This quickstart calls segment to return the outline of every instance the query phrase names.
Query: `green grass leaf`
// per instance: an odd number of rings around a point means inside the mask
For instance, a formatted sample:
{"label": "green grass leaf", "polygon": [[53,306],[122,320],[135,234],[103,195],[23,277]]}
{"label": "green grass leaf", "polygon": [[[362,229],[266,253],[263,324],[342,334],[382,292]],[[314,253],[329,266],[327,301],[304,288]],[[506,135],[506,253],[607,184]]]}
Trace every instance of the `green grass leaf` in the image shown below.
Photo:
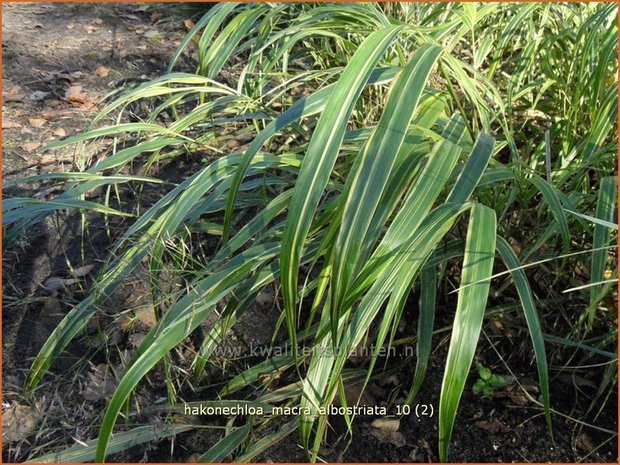
{"label": "green grass leaf", "polygon": [[552,430],[550,411],[549,378],[548,373],[548,367],[543,335],[536,307],[536,304],[525,272],[520,268],[521,264],[509,243],[502,237],[498,235],[496,247],[501,257],[510,272],[518,292],[522,308],[523,308],[532,341],[537,362],[537,367],[546,420],[551,434]]}
{"label": "green grass leaf", "polygon": [[439,453],[441,462],[447,462],[449,443],[460,399],[470,370],[482,326],[490,284],[489,278],[492,274],[495,253],[496,233],[496,220],[494,211],[479,204],[474,204],[471,209],[471,215],[467,235],[461,281],[461,286],[476,283],[463,288],[459,291],[457,306],[441,390],[439,412]]}
{"label": "green grass leaf", "polygon": [[[195,429],[196,425],[186,425],[179,424],[160,427],[151,425],[138,427],[125,432],[117,433],[110,442],[108,451],[112,454],[125,451],[130,448],[138,445],[164,438]],[[56,453],[52,453],[37,457],[25,463],[78,463],[91,462],[95,458],[95,454],[97,439],[86,441],[83,445],[79,444],[65,449]]]}
{"label": "green grass leaf", "polygon": [[425,376],[432,347],[433,326],[434,324],[436,299],[437,285],[437,272],[436,267],[427,265],[422,269],[420,277],[420,288],[419,311],[417,330],[416,353],[416,365],[411,388],[406,400],[406,404],[411,404],[414,400],[421,386]]}
{"label": "green grass leaf", "polygon": [[[591,260],[591,283],[602,282],[605,278],[605,273],[607,265],[608,250],[603,248],[609,245],[610,237],[610,226],[615,225],[616,232],[618,227],[615,218],[617,211],[616,203],[617,203],[618,180],[617,176],[609,176],[603,178],[601,181],[596,210],[596,218],[602,222],[610,223],[612,225],[607,225],[604,223],[595,224],[592,244],[593,250]],[[598,284],[590,288],[590,306],[593,307],[600,287]],[[591,328],[594,321],[594,310],[588,316],[588,326]]]}
{"label": "green grass leaf", "polygon": [[356,159],[357,167],[347,180],[342,197],[344,205],[339,233],[336,241],[331,291],[332,295],[332,322],[337,321],[348,286],[359,270],[358,260],[366,254],[372,243],[365,239],[389,179],[396,158],[394,154],[398,153],[404,141],[407,131],[431,70],[441,53],[441,48],[431,45],[425,45],[416,51],[412,59],[393,82],[387,102],[377,127],[366,143]]}
{"label": "green grass leaf", "polygon": [[333,169],[346,129],[350,114],[356,101],[376,64],[401,28],[394,27],[377,31],[368,37],[355,53],[333,90],[325,109],[320,118],[304,157],[291,202],[282,240],[281,265],[282,292],[290,341],[296,351],[296,312],[297,278],[299,263],[305,240],[316,210],[317,205]]}
{"label": "green grass leaf", "polygon": [[222,439],[205,453],[198,458],[198,462],[203,463],[220,463],[244,442],[251,430],[251,424],[247,424],[243,426],[235,428],[233,431],[225,435],[223,439]]}

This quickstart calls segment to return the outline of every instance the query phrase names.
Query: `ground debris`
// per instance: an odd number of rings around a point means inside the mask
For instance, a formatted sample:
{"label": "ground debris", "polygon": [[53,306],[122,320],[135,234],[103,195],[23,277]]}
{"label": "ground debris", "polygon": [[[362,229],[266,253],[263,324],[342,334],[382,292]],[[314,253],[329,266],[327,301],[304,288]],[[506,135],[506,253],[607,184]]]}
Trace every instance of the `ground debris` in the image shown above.
{"label": "ground debris", "polygon": [[36,142],[27,142],[21,145],[21,147],[24,151],[28,153],[32,153],[34,152],[41,147],[42,143],[34,141]]}
{"label": "ground debris", "polygon": [[94,367],[92,372],[88,374],[88,379],[82,390],[81,394],[84,399],[90,402],[95,402],[101,399],[110,399],[117,385],[116,377],[113,369],[110,369],[108,365],[104,364],[99,364]]}
{"label": "ground debris", "polygon": [[22,128],[22,125],[18,122],[11,121],[10,119],[2,117],[2,129],[17,129]]}
{"label": "ground debris", "polygon": [[492,433],[496,433],[510,430],[504,424],[495,418],[490,419],[492,420],[480,420],[475,422],[475,426],[485,431]]}
{"label": "ground debris", "polygon": [[40,418],[40,414],[36,408],[22,404],[14,403],[7,408],[3,409],[2,420],[2,434],[4,441],[11,442],[21,441],[33,433],[37,426]]}
{"label": "ground debris", "polygon": [[388,418],[379,418],[374,420],[370,425],[374,428],[383,431],[396,432],[400,427],[400,420],[396,419]]}

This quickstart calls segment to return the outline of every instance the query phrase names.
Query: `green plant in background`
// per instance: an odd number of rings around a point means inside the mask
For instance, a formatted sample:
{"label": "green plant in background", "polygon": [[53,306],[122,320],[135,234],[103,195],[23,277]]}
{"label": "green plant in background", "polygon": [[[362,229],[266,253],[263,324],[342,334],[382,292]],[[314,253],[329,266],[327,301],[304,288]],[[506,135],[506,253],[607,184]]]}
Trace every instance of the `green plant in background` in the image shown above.
{"label": "green plant in background", "polygon": [[[431,352],[439,284],[446,281],[446,265],[458,260],[456,307],[440,309],[454,314],[439,407],[439,456],[446,461],[454,421],[486,315],[497,302],[512,301],[527,325],[536,363],[545,418],[551,429],[548,362],[544,316],[547,305],[536,296],[526,271],[543,269],[559,284],[559,271],[592,256],[591,277],[573,283],[587,288],[569,304],[584,310],[575,317],[575,332],[555,343],[569,346],[574,339],[597,351],[614,352],[616,333],[585,343],[596,319],[597,310],[614,285],[603,277],[610,265],[612,280],[618,279],[614,257],[616,177],[610,176],[615,167],[617,106],[615,5],[563,4],[218,4],[211,8],[184,39],[166,74],[118,97],[99,114],[88,131],[49,145],[47,150],[85,142],[74,172],[43,174],[9,184],[62,183],[66,189],[52,200],[13,197],[2,202],[6,238],[10,238],[56,211],[68,209],[126,217],[133,221],[115,234],[116,244],[92,291],[63,318],[34,361],[25,386],[32,391],[62,351],[76,337],[112,293],[143,263],[147,266],[158,321],[132,355],[102,419],[94,458],[102,462],[110,451],[113,429],[140,382],[157,365],[163,362],[172,410],[178,385],[205,383],[205,368],[218,345],[263,289],[274,284],[281,286],[282,313],[274,335],[281,329],[295,350],[302,341],[313,349],[266,359],[229,380],[219,392],[223,402],[255,383],[258,375],[275,369],[297,379],[272,391],[260,390],[250,401],[262,405],[299,405],[307,412],[255,443],[248,439],[272,420],[252,417],[241,427],[230,418],[226,436],[200,459],[219,462],[238,449],[237,460],[250,460],[297,428],[311,460],[317,460],[329,419],[320,410],[344,398],[344,383],[354,377],[367,385],[375,370],[376,354],[362,371],[348,366],[348,353],[369,338],[377,348],[395,342],[409,294],[420,291],[416,336],[417,358],[407,401],[412,403],[423,381]],[[176,369],[170,355],[208,319],[215,322],[203,337],[189,371]],[[177,185],[160,176],[158,168],[179,157],[203,157],[206,151],[212,162],[194,169]],[[196,37],[198,65],[194,73],[173,72],[179,57]],[[114,140],[109,152],[95,162],[89,157],[88,142],[102,138]],[[127,112],[137,100],[151,105],[140,121],[127,121]],[[166,193],[154,203],[140,197],[152,184],[162,184]],[[171,268],[182,285],[173,293],[161,291]],[[123,203],[122,194],[126,184],[138,191],[137,205]],[[484,394],[498,385],[479,370]],[[85,198],[94,188],[105,192],[101,204]],[[219,245],[208,251],[197,245],[215,236]],[[566,48],[579,52],[580,60],[567,61]],[[135,165],[143,166],[140,177],[131,173]],[[610,376],[603,392],[615,383]],[[160,123],[165,113],[173,122]]]}
{"label": "green plant in background", "polygon": [[491,370],[480,363],[476,363],[476,368],[479,377],[474,384],[472,388],[473,393],[477,395],[483,395],[487,397],[492,397],[496,389],[503,387],[507,383],[503,376],[497,374],[493,374]]}

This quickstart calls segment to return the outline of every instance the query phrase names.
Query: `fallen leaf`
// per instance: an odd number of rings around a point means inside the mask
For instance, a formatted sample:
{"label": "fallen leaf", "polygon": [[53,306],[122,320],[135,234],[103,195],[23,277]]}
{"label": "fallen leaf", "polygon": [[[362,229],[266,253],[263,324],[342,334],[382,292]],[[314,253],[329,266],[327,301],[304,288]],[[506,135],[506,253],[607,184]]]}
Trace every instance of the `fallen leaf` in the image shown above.
{"label": "fallen leaf", "polygon": [[73,80],[71,74],[65,70],[60,71],[45,72],[45,77],[43,78],[44,82],[58,84],[63,81],[70,82]]}
{"label": "fallen leaf", "polygon": [[510,390],[508,394],[510,398],[514,403],[518,405],[523,406],[530,404],[531,401],[529,397],[519,389],[513,389],[515,390]]}
{"label": "fallen leaf", "polygon": [[42,154],[38,160],[38,165],[43,166],[51,165],[52,164],[70,163],[74,162],[73,157],[60,157],[56,154]]}
{"label": "fallen leaf", "polygon": [[269,290],[270,289],[265,288],[256,296],[255,301],[258,305],[262,307],[265,306],[271,306],[275,300],[275,296],[274,293]]}
{"label": "fallen leaf", "polygon": [[409,456],[411,462],[416,462],[431,463],[435,462],[433,453],[429,444],[425,439],[420,439],[417,443],[413,448]]}
{"label": "fallen leaf", "polygon": [[394,432],[399,430],[400,424],[400,420],[396,419],[388,418],[379,418],[374,420],[370,425],[374,428],[383,431],[389,431]]}
{"label": "fallen leaf", "polygon": [[239,147],[241,144],[238,140],[234,139],[232,139],[226,143],[226,148],[230,149],[234,149]]}
{"label": "fallen leaf", "polygon": [[151,306],[151,308],[146,308],[142,310],[135,310],[129,314],[124,315],[117,319],[115,323],[124,331],[128,331],[132,328],[138,323],[142,325],[147,328],[151,328],[155,325],[157,321],[154,310]]}
{"label": "fallen leaf", "polygon": [[185,20],[184,21],[184,26],[187,28],[185,29],[191,30],[195,25],[194,21],[191,19],[187,19]]}
{"label": "fallen leaf", "polygon": [[24,100],[25,94],[23,88],[18,85],[14,85],[9,87],[2,89],[2,94],[3,100],[7,102],[14,101],[20,102]]}
{"label": "fallen leaf", "polygon": [[2,118],[2,129],[17,129],[22,127],[21,123],[15,122],[14,122],[6,118]]}
{"label": "fallen leaf", "polygon": [[139,17],[135,15],[131,14],[124,14],[120,16],[122,17],[131,20],[139,21]]}
{"label": "fallen leaf", "polygon": [[420,451],[420,448],[416,446],[412,450],[409,455],[410,462],[418,462],[422,463],[423,462],[427,462],[424,455],[422,451]]}
{"label": "fallen leaf", "polygon": [[5,440],[9,442],[21,441],[31,434],[36,428],[38,421],[38,416],[36,412],[32,407],[18,404],[14,404],[3,411],[2,418],[2,435]]}
{"label": "fallen leaf", "polygon": [[394,431],[385,431],[374,429],[370,431],[370,434],[382,443],[386,443],[391,444],[398,448],[402,447],[407,445],[406,439],[402,433]]}
{"label": "fallen leaf", "polygon": [[157,12],[153,12],[150,17],[151,22],[154,23],[164,17],[164,13],[155,11]]}
{"label": "fallen leaf", "polygon": [[83,87],[78,85],[74,85],[76,86],[70,86],[65,92],[65,98],[69,101],[75,101],[82,102],[86,99],[84,99]]}
{"label": "fallen leaf", "polygon": [[527,392],[532,393],[534,394],[539,392],[539,386],[537,380],[534,379],[526,376],[524,376],[520,378],[520,383]]}
{"label": "fallen leaf", "polygon": [[75,25],[73,24],[69,24],[65,27],[70,30],[71,30],[75,28]]}
{"label": "fallen leaf", "polygon": [[22,93],[16,92],[11,92],[7,93],[3,93],[3,101],[6,102],[23,102],[24,100],[24,96]]}
{"label": "fallen leaf", "polygon": [[490,421],[484,420],[476,421],[475,426],[483,430],[494,434],[502,431],[506,431],[508,428],[498,420],[494,418]]}
{"label": "fallen leaf", "polygon": [[47,122],[48,121],[42,118],[29,118],[29,125],[36,128],[40,128],[46,124]]}
{"label": "fallen leaf", "polygon": [[107,77],[108,75],[110,70],[106,67],[104,66],[100,66],[95,70],[95,74],[100,77]]}
{"label": "fallen leaf", "polygon": [[31,153],[35,151],[42,146],[40,142],[29,142],[21,145],[21,148],[28,153]]}
{"label": "fallen leaf", "polygon": [[523,114],[526,118],[541,119],[548,119],[547,115],[543,112],[539,110],[535,109],[527,109]]}
{"label": "fallen leaf", "polygon": [[395,375],[388,376],[390,377],[380,379],[379,382],[382,386],[388,385],[397,386],[401,383],[400,382],[399,378]]}
{"label": "fallen leaf", "polygon": [[159,31],[158,31],[154,29],[150,29],[144,33],[144,35],[146,38],[153,39],[159,37],[160,35]]}
{"label": "fallen leaf", "polygon": [[46,104],[53,108],[62,107],[64,104],[65,103],[59,100],[55,99],[53,100],[49,100],[45,103],[48,103]]}
{"label": "fallen leaf", "polygon": [[595,445],[593,444],[592,440],[587,433],[581,433],[577,438],[575,442],[577,447],[585,452],[591,452],[595,449]]}
{"label": "fallen leaf", "polygon": [[583,377],[576,375],[561,375],[557,378],[564,383],[571,385],[574,385],[580,387],[589,387],[595,389],[598,387],[596,383]]}
{"label": "fallen leaf", "polygon": [[129,336],[128,339],[129,344],[133,347],[136,348],[142,343],[146,336],[144,333],[134,333]]}
{"label": "fallen leaf", "polygon": [[106,332],[107,336],[107,344],[112,346],[117,345],[121,342],[121,338],[122,334],[120,330],[117,328],[113,327],[108,331]]}
{"label": "fallen leaf", "polygon": [[86,106],[89,105],[92,107],[92,103],[87,94],[83,90],[82,86],[76,85],[71,86],[66,90],[65,95],[66,100],[72,103],[82,104]]}
{"label": "fallen leaf", "polygon": [[137,320],[144,325],[149,328],[154,326],[157,321],[154,309],[150,308],[145,310],[144,310],[137,313]]}
{"label": "fallen leaf", "polygon": [[279,381],[281,377],[281,371],[277,371],[273,373],[266,373],[258,375],[258,382],[262,385],[267,385],[267,391],[272,392],[275,388],[279,386]]}
{"label": "fallen leaf", "polygon": [[59,110],[51,109],[45,109],[39,113],[40,117],[50,120],[65,118],[71,118],[75,116],[75,110],[69,110],[63,109]]}
{"label": "fallen leaf", "polygon": [[95,402],[101,399],[109,399],[115,390],[116,384],[113,372],[104,364],[98,364],[88,376],[89,380],[82,391],[82,396],[86,401]]}
{"label": "fallen leaf", "polygon": [[127,331],[133,326],[133,319],[125,315],[124,315],[119,318],[116,322],[118,324],[122,330]]}
{"label": "fallen leaf", "polygon": [[70,286],[79,282],[77,279],[72,279],[56,277],[50,277],[44,282],[42,286],[47,290],[52,291],[65,288],[65,287]]}
{"label": "fallen leaf", "polygon": [[101,25],[103,24],[103,20],[99,18],[96,19],[92,22],[97,25]]}
{"label": "fallen leaf", "polygon": [[53,132],[53,136],[54,135],[61,138],[66,137],[66,133],[64,129],[62,128],[58,128]]}
{"label": "fallen leaf", "polygon": [[94,268],[96,264],[88,264],[83,266],[76,268],[75,267],[71,273],[74,277],[83,277],[90,273]]}

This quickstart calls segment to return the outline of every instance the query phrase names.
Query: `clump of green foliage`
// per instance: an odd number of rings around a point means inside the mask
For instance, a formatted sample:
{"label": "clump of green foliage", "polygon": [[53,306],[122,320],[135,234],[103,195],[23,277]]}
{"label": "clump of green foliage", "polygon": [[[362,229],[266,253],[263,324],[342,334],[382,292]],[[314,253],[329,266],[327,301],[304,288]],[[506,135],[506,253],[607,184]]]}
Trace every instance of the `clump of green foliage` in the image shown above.
{"label": "clump of green foliage", "polygon": [[472,388],[473,393],[477,395],[483,395],[487,397],[492,397],[494,392],[499,388],[503,387],[507,383],[504,377],[500,375],[492,373],[491,370],[480,363],[475,363],[479,378],[474,384]]}
{"label": "clump of green foliage", "polygon": [[[277,285],[282,314],[274,335],[282,328],[294,349],[303,340],[313,351],[269,358],[231,379],[211,402],[240,402],[230,396],[253,384],[258,391],[249,403],[300,405],[307,411],[256,443],[249,438],[271,420],[251,417],[241,426],[232,418],[227,424],[228,435],[201,457],[201,461],[221,461],[237,450],[236,461],[249,460],[297,429],[312,462],[317,459],[329,420],[320,409],[343,397],[345,380],[358,376],[365,386],[378,368],[375,355],[362,370],[348,366],[348,353],[366,339],[378,347],[393,343],[403,321],[415,336],[417,359],[406,401],[413,402],[424,380],[433,344],[436,312],[454,312],[439,407],[439,457],[445,462],[457,411],[486,317],[506,302],[527,328],[540,384],[541,408],[551,429],[552,402],[549,395],[547,312],[561,295],[564,305],[581,310],[569,316],[573,334],[555,334],[554,345],[567,346],[577,340],[588,358],[593,352],[611,354],[610,370],[615,364],[616,330],[587,341],[595,326],[606,319],[598,310],[616,286],[615,241],[617,85],[615,4],[462,3],[408,4],[218,4],[208,11],[182,42],[166,74],[118,96],[94,119],[92,129],[52,144],[47,149],[84,143],[73,172],[44,174],[20,182],[65,185],[63,193],[51,199],[6,198],[3,221],[8,239],[56,211],[70,209],[129,218],[91,292],[66,315],[35,359],[25,387],[34,390],[54,361],[140,263],[147,263],[158,320],[132,356],[104,414],[93,454],[97,461],[106,459],[119,415],[130,408],[132,393],[152,369],[164,363],[171,403],[175,404],[175,385],[204,383],[205,369],[215,349],[265,286]],[[216,322],[202,340],[189,372],[174,369],[171,354],[209,318]],[[212,159],[174,185],[156,176],[158,166],[181,157],[206,157]],[[155,182],[169,187],[158,201],[148,204],[122,202],[124,185],[138,192]],[[256,384],[257,376],[270,370],[293,375],[295,381],[269,391]],[[174,71],[181,55],[196,43],[197,68],[191,73]],[[171,264],[184,284],[176,293],[162,296],[160,290]],[[479,369],[478,390],[486,395],[499,386],[499,378]],[[91,159],[88,142],[105,138],[113,140],[107,155]],[[416,328],[402,318],[411,293],[419,295]],[[458,298],[454,308],[438,308],[437,301],[450,282]],[[556,291],[543,295],[530,279],[534,270]],[[134,102],[147,102],[148,113],[129,119]],[[85,193],[103,188],[105,202],[86,201]],[[561,273],[578,267],[589,272],[563,281]],[[198,244],[217,238],[217,247],[206,252]],[[609,375],[599,397],[616,382]],[[140,177],[132,170],[142,165]]]}

